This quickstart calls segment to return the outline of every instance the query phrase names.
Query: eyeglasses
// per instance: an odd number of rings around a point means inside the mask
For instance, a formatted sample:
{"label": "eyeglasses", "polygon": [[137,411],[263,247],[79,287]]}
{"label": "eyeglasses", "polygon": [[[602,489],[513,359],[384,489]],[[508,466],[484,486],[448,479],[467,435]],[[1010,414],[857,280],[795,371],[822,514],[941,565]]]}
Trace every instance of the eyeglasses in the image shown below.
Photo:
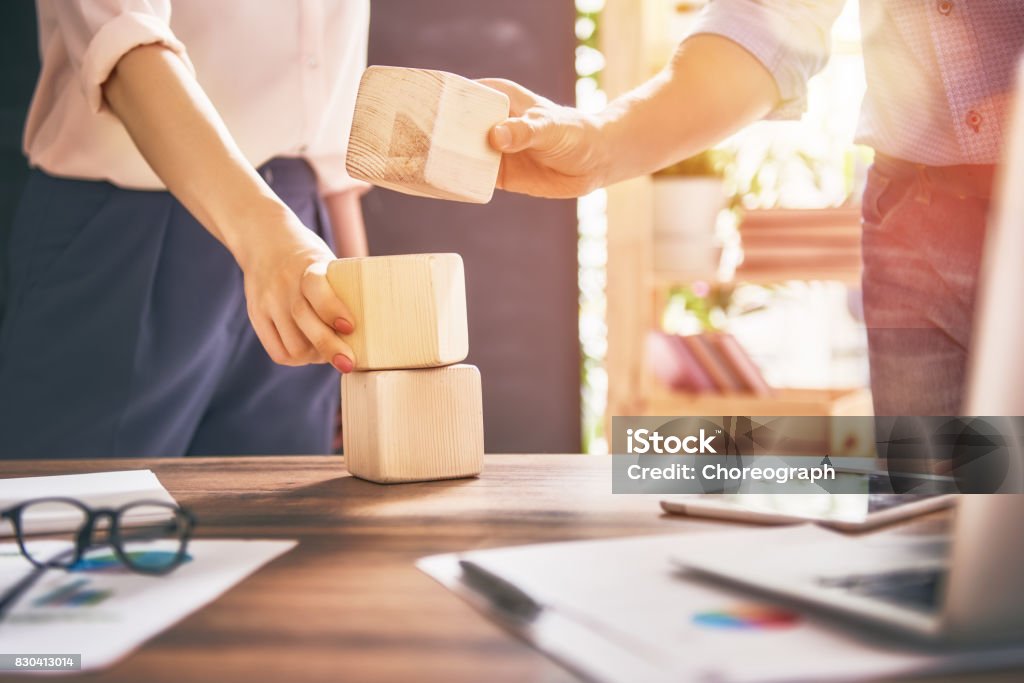
{"label": "eyeglasses", "polygon": [[109,556],[98,560],[94,551],[110,547],[114,558],[131,571],[151,575],[162,575],[171,572],[187,559],[187,545],[197,520],[187,509],[161,501],[137,501],[115,509],[102,508],[94,509],[77,500],[69,498],[44,498],[26,501],[16,506],[0,511],[0,528],[5,521],[12,526],[20,552],[35,566],[35,570],[0,596],[0,617],[47,569],[87,570],[108,564]]}

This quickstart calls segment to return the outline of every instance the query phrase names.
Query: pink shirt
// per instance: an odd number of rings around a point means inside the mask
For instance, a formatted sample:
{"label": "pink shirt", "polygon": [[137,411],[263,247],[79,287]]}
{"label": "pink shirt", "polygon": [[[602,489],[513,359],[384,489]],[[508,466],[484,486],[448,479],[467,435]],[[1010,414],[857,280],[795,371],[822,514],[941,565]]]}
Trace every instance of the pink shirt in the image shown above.
{"label": "pink shirt", "polygon": [[304,157],[313,165],[325,194],[361,185],[347,174],[344,161],[358,81],[365,65],[370,0],[111,0],[37,0],[42,70],[26,123],[24,145],[31,165],[57,176],[109,181],[124,188],[163,189],[163,184],[137,150],[121,123],[105,106],[101,87],[121,57],[138,45],[159,43],[171,49],[196,76],[249,161],[256,167],[276,156]]}

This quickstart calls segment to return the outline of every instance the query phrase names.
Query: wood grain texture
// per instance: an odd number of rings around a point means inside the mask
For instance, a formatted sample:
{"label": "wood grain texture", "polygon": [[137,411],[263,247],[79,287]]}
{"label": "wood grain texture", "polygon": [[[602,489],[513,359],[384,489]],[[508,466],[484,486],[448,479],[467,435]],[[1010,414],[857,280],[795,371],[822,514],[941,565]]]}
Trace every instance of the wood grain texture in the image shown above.
{"label": "wood grain texture", "polygon": [[638,414],[691,416],[714,415],[780,416],[868,416],[872,414],[871,393],[866,389],[774,389],[771,396],[760,397],[747,393],[707,393],[699,394],[671,391],[661,388],[657,388],[648,395],[643,405],[643,412]]}
{"label": "wood grain texture", "polygon": [[371,66],[364,73],[360,82],[346,160],[348,172],[354,177],[379,186],[413,195],[476,203],[488,203],[493,196],[501,155],[489,147],[486,136],[491,127],[509,115],[509,100],[504,94],[460,76],[440,71],[379,66]]}
{"label": "wood grain texture", "polygon": [[481,473],[484,446],[482,402],[480,373],[475,366],[462,364],[442,368],[351,373],[342,377],[342,404],[344,448],[349,472],[355,476],[378,483],[394,483],[472,477]]}
{"label": "wood grain texture", "polygon": [[341,337],[354,349],[356,370],[436,367],[460,362],[468,356],[468,338],[464,263],[458,254],[415,254],[407,255],[339,259],[329,264],[327,277],[336,294],[350,309],[355,319],[355,331]]}
{"label": "wood grain texture", "polygon": [[[0,461],[0,477],[68,474],[132,468],[151,468],[176,499],[197,513],[199,538],[299,538],[297,548],[265,567],[202,610],[149,641],[140,650],[109,670],[68,679],[93,683],[226,683],[376,681],[515,682],[543,681],[549,683],[578,680],[555,663],[500,630],[417,569],[412,562],[424,555],[521,544],[735,528],[729,524],[664,515],[653,497],[610,495],[611,458],[574,455],[491,455],[482,478],[383,487],[348,476],[341,457],[270,457],[76,461]],[[970,678],[990,683],[1020,681],[1021,669]],[[25,681],[25,676],[0,676],[0,681]]]}

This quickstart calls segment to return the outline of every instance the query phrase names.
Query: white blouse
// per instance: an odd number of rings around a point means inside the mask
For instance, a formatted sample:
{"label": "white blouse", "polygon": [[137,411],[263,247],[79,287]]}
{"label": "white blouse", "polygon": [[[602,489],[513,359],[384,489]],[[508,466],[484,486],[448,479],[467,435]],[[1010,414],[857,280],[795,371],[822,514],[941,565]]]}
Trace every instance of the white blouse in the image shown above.
{"label": "white blouse", "polygon": [[365,67],[370,0],[41,0],[37,0],[42,68],[26,124],[24,146],[31,164],[55,176],[108,181],[126,189],[163,189],[163,185],[136,148],[120,121],[105,107],[101,87],[121,57],[136,46],[156,43],[166,45],[193,71],[248,160],[256,167],[276,156],[305,157],[315,169],[324,195],[361,185],[347,174],[344,161],[358,82]]}

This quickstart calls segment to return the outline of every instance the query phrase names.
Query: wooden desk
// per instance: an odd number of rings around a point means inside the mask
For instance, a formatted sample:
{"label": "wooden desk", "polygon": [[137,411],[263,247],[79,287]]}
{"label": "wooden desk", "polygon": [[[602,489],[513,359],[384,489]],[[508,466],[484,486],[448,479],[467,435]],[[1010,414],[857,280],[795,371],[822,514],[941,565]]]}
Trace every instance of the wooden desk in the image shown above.
{"label": "wooden desk", "polygon": [[[289,457],[106,461],[0,462],[3,477],[85,472],[132,467],[150,467],[179,502],[194,510],[200,521],[196,537],[297,538],[299,546],[236,586],[216,602],[172,627],[113,669],[73,679],[90,681],[259,683],[263,681],[575,681],[569,672],[497,628],[413,566],[413,560],[429,554],[525,543],[678,532],[721,524],[661,516],[655,496],[612,496],[609,458],[573,455],[488,455],[481,479],[381,486],[348,477],[340,457]],[[1002,672],[984,680],[1020,680],[1020,672]]]}

